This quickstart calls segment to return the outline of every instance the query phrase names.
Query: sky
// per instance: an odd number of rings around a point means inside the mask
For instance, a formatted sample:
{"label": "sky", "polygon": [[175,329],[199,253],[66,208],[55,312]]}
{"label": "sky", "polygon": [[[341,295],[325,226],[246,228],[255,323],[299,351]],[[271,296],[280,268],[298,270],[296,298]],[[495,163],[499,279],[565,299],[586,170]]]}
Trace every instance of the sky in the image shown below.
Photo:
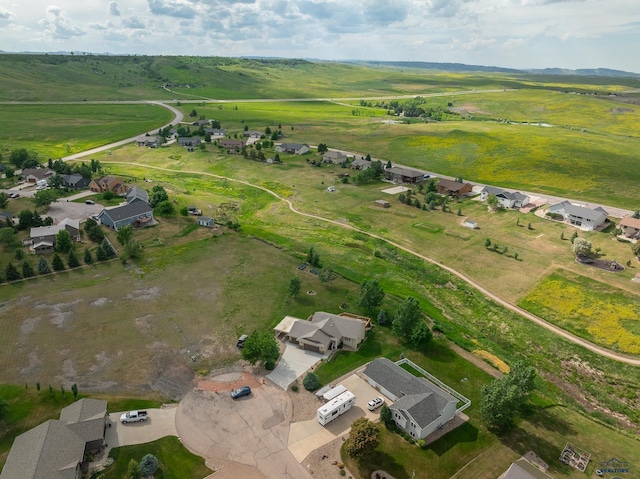
{"label": "sky", "polygon": [[65,51],[120,54],[283,57],[334,60],[367,60],[444,62],[517,68],[610,68],[640,73],[640,0],[19,0],[0,0],[0,50],[8,52],[50,52]]}

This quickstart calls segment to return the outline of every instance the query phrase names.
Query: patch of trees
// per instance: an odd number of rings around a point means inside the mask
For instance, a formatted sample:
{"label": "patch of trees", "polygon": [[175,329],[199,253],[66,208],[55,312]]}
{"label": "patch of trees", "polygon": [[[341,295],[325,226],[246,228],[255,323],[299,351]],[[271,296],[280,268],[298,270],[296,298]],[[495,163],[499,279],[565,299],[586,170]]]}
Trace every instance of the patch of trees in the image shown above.
{"label": "patch of trees", "polygon": [[44,226],[49,226],[53,224],[53,220],[50,216],[43,219],[37,211],[26,210],[22,210],[19,214],[19,220],[17,228],[19,230],[23,230],[28,228]]}
{"label": "patch of trees", "polygon": [[391,327],[394,334],[407,340],[416,348],[426,348],[432,340],[433,335],[423,318],[423,313],[417,300],[412,297],[407,297],[399,307],[394,315]]}
{"label": "patch of trees", "polygon": [[384,172],[384,168],[381,162],[376,160],[371,162],[371,166],[367,169],[363,170],[353,177],[352,181],[357,185],[367,184],[372,182],[377,181],[381,178]]}
{"label": "patch of trees", "polygon": [[492,430],[505,430],[512,426],[513,419],[522,408],[534,386],[534,381],[536,373],[534,368],[519,360],[512,367],[510,373],[482,387],[481,412],[483,419]]}
{"label": "patch of trees", "polygon": [[247,338],[241,351],[243,359],[249,361],[252,365],[261,362],[266,369],[273,369],[280,353],[276,340],[271,332],[254,332]]}
{"label": "patch of trees", "polygon": [[378,426],[374,423],[365,417],[360,417],[353,422],[351,428],[348,439],[346,440],[345,447],[347,454],[358,461],[363,462],[370,458],[379,443],[378,432]]}

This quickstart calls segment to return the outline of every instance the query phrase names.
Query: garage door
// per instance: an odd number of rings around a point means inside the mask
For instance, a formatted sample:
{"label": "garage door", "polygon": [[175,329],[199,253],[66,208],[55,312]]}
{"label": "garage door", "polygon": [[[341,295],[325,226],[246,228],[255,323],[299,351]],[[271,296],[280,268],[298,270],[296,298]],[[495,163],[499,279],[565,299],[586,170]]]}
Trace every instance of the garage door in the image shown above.
{"label": "garage door", "polygon": [[321,353],[321,350],[319,346],[315,346],[307,344],[303,344],[303,349],[314,352]]}

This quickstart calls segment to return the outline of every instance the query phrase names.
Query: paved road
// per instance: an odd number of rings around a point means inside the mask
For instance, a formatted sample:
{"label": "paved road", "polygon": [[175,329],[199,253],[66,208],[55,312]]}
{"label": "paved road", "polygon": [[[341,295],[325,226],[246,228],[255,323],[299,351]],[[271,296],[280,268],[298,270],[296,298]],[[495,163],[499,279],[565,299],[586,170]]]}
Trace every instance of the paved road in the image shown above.
{"label": "paved road", "polygon": [[303,350],[292,344],[287,344],[285,350],[278,363],[275,369],[269,374],[266,377],[283,389],[286,390],[292,382],[317,363],[329,356],[309,351]]}
{"label": "paved road", "polygon": [[501,298],[458,271],[387,238],[358,228],[354,226],[320,216],[300,211],[295,208],[291,201],[264,187],[246,181],[206,172],[191,170],[175,170],[168,168],[157,167],[133,162],[119,162],[109,162],[175,173],[199,175],[213,177],[259,189],[271,195],[277,199],[287,204],[289,208],[293,213],[357,232],[382,241],[425,261],[437,265],[458,277],[491,299],[514,312],[530,320],[556,334],[599,355],[635,366],[640,366],[640,360],[605,349],[557,327],[519,307]]}

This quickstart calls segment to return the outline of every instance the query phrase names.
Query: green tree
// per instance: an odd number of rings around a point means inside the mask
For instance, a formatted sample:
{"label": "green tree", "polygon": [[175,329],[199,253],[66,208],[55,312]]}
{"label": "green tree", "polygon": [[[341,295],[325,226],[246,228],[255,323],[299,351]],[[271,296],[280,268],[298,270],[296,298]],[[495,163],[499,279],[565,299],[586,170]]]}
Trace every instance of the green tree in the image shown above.
{"label": "green tree", "polygon": [[330,268],[323,267],[320,271],[318,276],[321,282],[325,283],[333,279],[333,272]]}
{"label": "green tree", "polygon": [[140,470],[140,466],[138,462],[134,459],[132,458],[128,463],[126,479],[140,479],[141,474]]}
{"label": "green tree", "polygon": [[488,237],[486,240],[485,238],[484,246],[487,248],[489,248],[491,245],[492,244],[490,239]]}
{"label": "green tree", "polygon": [[306,261],[312,266],[316,267],[320,267],[321,266],[319,254],[315,251],[314,247],[310,247],[310,248],[307,255]]}
{"label": "green tree", "polygon": [[93,262],[93,258],[91,253],[89,249],[87,248],[85,248],[84,253],[84,263],[88,265],[91,265]]}
{"label": "green tree", "polygon": [[151,476],[157,471],[158,467],[158,459],[151,454],[146,454],[142,459],[140,463],[140,471],[143,476]]}
{"label": "green tree", "polygon": [[119,228],[117,232],[117,241],[123,246],[133,239],[134,230],[132,225],[127,225]]}
{"label": "green tree", "polygon": [[362,281],[360,288],[361,292],[358,301],[358,306],[364,309],[368,313],[373,314],[377,308],[381,306],[385,296],[385,292],[376,280],[368,280],[366,279]]}
{"label": "green tree", "polygon": [[388,407],[386,403],[381,406],[380,415],[380,421],[387,425],[389,425],[393,423],[392,413],[389,407]]}
{"label": "green tree", "polygon": [[53,190],[49,189],[45,189],[36,192],[33,198],[34,203],[36,208],[43,208],[43,210],[47,210],[52,202],[56,201],[57,197],[57,193]]}
{"label": "green tree", "polygon": [[169,216],[175,213],[175,209],[174,205],[170,200],[166,200],[156,204],[154,211],[158,216]]}
{"label": "green tree", "polygon": [[99,245],[96,250],[96,259],[101,262],[109,259],[109,257],[105,251],[102,247],[102,245]]}
{"label": "green tree", "polygon": [[103,193],[102,192],[102,196],[103,200],[108,201],[112,200],[117,195],[111,191],[108,190]]}
{"label": "green tree", "polygon": [[409,338],[412,345],[417,348],[425,350],[431,342],[433,338],[432,332],[428,326],[424,321],[419,321],[412,330]]}
{"label": "green tree", "polygon": [[96,243],[100,243],[104,238],[104,233],[101,227],[96,221],[89,217],[85,223],[84,229],[87,234],[90,240]]}
{"label": "green tree", "polygon": [[388,323],[388,317],[386,312],[383,308],[382,310],[380,310],[377,317],[377,321],[379,325],[384,326]]}
{"label": "green tree", "polygon": [[43,256],[40,256],[37,267],[38,273],[38,274],[42,275],[47,274],[51,272],[50,268],[46,260]]}
{"label": "green tree", "polygon": [[10,227],[6,227],[4,228],[0,228],[0,242],[9,247],[14,246],[17,241],[17,234],[14,228]]}
{"label": "green tree", "polygon": [[326,153],[328,150],[328,148],[326,144],[322,143],[320,143],[317,148],[317,152],[320,154]]}
{"label": "green tree", "polygon": [[345,450],[349,456],[359,461],[364,461],[370,458],[379,443],[378,433],[378,429],[377,425],[365,417],[361,417],[352,422],[350,433],[345,445]]}
{"label": "green tree", "polygon": [[165,190],[161,185],[155,185],[152,189],[151,195],[149,201],[149,206],[154,208],[160,203],[164,201],[168,201],[169,199],[168,195]]}
{"label": "green tree", "polygon": [[271,332],[266,331],[264,332],[255,332],[247,338],[241,351],[242,357],[253,365],[261,361],[267,369],[272,369],[280,354],[277,341]]}
{"label": "green tree", "polygon": [[140,243],[134,240],[129,240],[126,244],[123,249],[123,256],[124,260],[129,259],[135,259],[141,256],[143,247]]}
{"label": "green tree", "polygon": [[638,258],[640,258],[640,241],[639,241],[634,244],[631,245],[631,248],[634,255],[635,256]]}
{"label": "green tree", "polygon": [[394,334],[409,339],[414,327],[421,319],[422,315],[422,311],[417,300],[412,297],[407,297],[399,307],[394,316],[392,327]]}
{"label": "green tree", "polygon": [[64,187],[64,180],[61,175],[56,173],[56,174],[50,177],[48,181],[48,185],[52,188],[56,189],[60,189]]}
{"label": "green tree", "polygon": [[386,164],[385,169],[388,169],[392,168],[392,164],[390,160],[388,160],[388,162]]}
{"label": "green tree", "polygon": [[20,275],[18,271],[14,265],[10,262],[6,265],[5,272],[5,277],[7,281],[14,281],[20,279]]}
{"label": "green tree", "polygon": [[504,430],[510,427],[513,419],[519,411],[534,387],[535,370],[522,361],[518,361],[513,366],[509,374],[503,377],[483,386],[480,408],[483,418],[491,429]]}
{"label": "green tree", "polygon": [[76,399],[78,395],[78,387],[76,383],[73,383],[71,389],[74,399]]}
{"label": "green tree", "polygon": [[24,257],[24,251],[23,249],[19,247],[14,251],[14,259],[18,260],[19,261],[23,259]]}
{"label": "green tree", "polygon": [[187,217],[189,214],[188,208],[185,206],[181,208],[180,208],[179,212],[181,216]]}
{"label": "green tree", "polygon": [[571,243],[573,243],[578,236],[578,233],[574,231],[571,236],[570,239]]}
{"label": "green tree", "polygon": [[571,247],[573,253],[577,256],[589,256],[592,252],[592,243],[585,238],[579,237],[575,238]]}
{"label": "green tree", "polygon": [[462,216],[462,212],[460,207],[459,209],[458,207],[457,216]]}
{"label": "green tree", "polygon": [[35,273],[32,267],[29,262],[25,260],[22,264],[22,276],[25,278],[34,277]]}
{"label": "green tree", "polygon": [[70,233],[66,229],[62,229],[57,233],[56,238],[55,250],[62,253],[68,253],[72,248],[72,241]]}
{"label": "green tree", "polygon": [[319,378],[317,374],[312,372],[308,372],[303,381],[303,385],[307,391],[314,391],[320,387],[321,383]]}
{"label": "green tree", "polygon": [[111,258],[117,255],[111,244],[107,238],[104,238],[100,245],[104,251],[108,258]]}
{"label": "green tree", "polygon": [[74,249],[71,249],[68,254],[68,264],[69,268],[76,268],[80,266],[80,263],[78,259],[73,250]]}
{"label": "green tree", "polygon": [[52,266],[54,271],[61,271],[65,269],[65,267],[61,258],[58,254],[59,253],[54,253],[54,255],[52,261]]}
{"label": "green tree", "polygon": [[490,194],[487,199],[487,205],[489,206],[490,210],[495,211],[497,210],[499,205],[499,201],[496,195],[494,194]]}
{"label": "green tree", "polygon": [[5,210],[7,207],[9,200],[9,196],[8,194],[4,192],[0,192],[0,208],[1,210]]}
{"label": "green tree", "polygon": [[291,297],[295,297],[299,294],[301,287],[301,279],[297,276],[293,276],[290,281],[289,284],[288,289],[288,293]]}

